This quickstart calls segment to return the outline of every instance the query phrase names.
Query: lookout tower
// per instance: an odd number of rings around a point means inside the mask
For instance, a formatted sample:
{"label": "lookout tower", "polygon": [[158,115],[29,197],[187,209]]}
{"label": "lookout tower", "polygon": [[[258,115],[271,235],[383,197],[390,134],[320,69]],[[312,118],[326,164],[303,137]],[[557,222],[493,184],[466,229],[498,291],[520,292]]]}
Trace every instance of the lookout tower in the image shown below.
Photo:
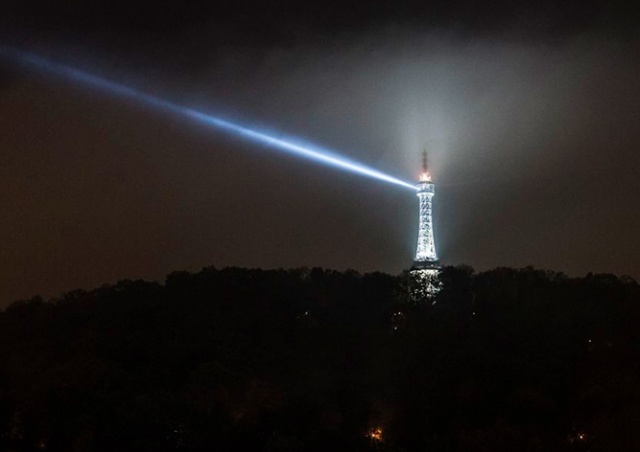
{"label": "lookout tower", "polygon": [[435,186],[431,179],[428,166],[426,150],[422,153],[422,171],[418,183],[416,187],[419,200],[419,224],[417,246],[413,269],[439,269],[439,264],[436,251],[433,231],[432,212],[432,201],[435,191]]}

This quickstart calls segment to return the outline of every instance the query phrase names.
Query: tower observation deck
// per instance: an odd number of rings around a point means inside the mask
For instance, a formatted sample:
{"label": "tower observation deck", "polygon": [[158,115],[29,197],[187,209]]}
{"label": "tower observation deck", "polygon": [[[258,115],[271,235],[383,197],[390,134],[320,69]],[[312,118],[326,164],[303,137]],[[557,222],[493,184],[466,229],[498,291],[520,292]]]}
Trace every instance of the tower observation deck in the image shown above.
{"label": "tower observation deck", "polygon": [[435,246],[432,217],[432,199],[435,193],[435,186],[432,181],[428,168],[426,151],[423,153],[422,171],[419,182],[416,187],[419,200],[419,224],[417,246],[413,269],[440,269]]}

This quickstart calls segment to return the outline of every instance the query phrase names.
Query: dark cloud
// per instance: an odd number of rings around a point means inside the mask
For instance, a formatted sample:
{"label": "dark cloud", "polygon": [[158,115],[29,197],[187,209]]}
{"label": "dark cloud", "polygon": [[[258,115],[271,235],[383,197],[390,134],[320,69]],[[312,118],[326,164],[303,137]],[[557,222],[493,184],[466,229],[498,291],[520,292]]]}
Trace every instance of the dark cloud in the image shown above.
{"label": "dark cloud", "polygon": [[138,73],[142,70],[156,78],[166,74],[191,77],[227,56],[250,51],[255,60],[276,49],[292,50],[318,45],[338,51],[345,41],[357,40],[363,35],[385,36],[390,32],[438,33],[461,39],[505,39],[526,42],[555,42],[573,36],[598,34],[606,38],[627,41],[635,39],[640,18],[640,8],[632,2],[612,1],[568,1],[514,2],[504,0],[484,3],[468,0],[347,2],[335,0],[319,2],[302,2],[290,0],[263,2],[250,1],[218,2],[206,0],[174,1],[128,0],[109,1],[97,0],[5,0],[0,7],[0,38],[4,43],[49,54],[57,58],[70,59]]}
{"label": "dark cloud", "polygon": [[114,1],[90,0],[72,2],[65,0],[4,0],[0,24],[7,30],[26,32],[32,36],[70,38],[106,45],[108,39],[113,46],[121,49],[140,41],[169,45],[177,39],[182,41],[203,39],[208,47],[228,44],[252,46],[292,45],[318,35],[328,37],[351,32],[367,32],[386,27],[410,28],[419,31],[441,28],[461,33],[483,33],[494,34],[517,31],[539,37],[550,37],[582,32],[600,32],[624,36],[637,30],[638,8],[633,2],[609,1],[563,1],[517,2],[509,1],[479,2],[468,0],[347,2],[335,0],[319,2],[302,2],[291,0],[260,2],[243,0],[232,2],[212,2],[207,0],[175,1],[130,0]]}

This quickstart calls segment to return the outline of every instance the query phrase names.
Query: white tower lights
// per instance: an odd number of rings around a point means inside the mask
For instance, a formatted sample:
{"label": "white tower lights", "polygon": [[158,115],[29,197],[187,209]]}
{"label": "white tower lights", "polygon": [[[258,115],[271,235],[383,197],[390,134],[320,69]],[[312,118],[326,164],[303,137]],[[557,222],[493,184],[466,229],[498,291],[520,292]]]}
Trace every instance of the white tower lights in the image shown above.
{"label": "white tower lights", "polygon": [[416,187],[419,200],[419,223],[417,247],[413,268],[416,269],[432,269],[437,270],[439,266],[435,245],[433,230],[432,213],[432,201],[435,191],[435,186],[432,181],[428,169],[426,152],[423,152],[422,172],[420,176],[419,182]]}

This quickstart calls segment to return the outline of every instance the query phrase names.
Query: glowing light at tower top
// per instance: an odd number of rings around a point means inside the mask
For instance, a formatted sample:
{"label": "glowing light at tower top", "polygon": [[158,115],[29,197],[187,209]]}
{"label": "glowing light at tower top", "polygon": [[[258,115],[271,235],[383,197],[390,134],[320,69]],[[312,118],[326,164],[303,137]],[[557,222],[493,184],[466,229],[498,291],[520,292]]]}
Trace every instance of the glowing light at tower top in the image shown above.
{"label": "glowing light at tower top", "polygon": [[342,170],[368,177],[410,189],[417,190],[414,185],[352,160],[333,152],[292,139],[273,136],[245,126],[150,95],[132,88],[62,64],[56,63],[34,54],[11,48],[0,48],[0,55],[7,55],[18,61],[44,71],[56,74],[94,88],[100,89],[121,96],[135,99],[147,105],[223,130],[272,148],[300,157]]}
{"label": "glowing light at tower top", "polygon": [[429,172],[422,172],[420,175],[419,181],[422,182],[432,182],[431,176]]}

